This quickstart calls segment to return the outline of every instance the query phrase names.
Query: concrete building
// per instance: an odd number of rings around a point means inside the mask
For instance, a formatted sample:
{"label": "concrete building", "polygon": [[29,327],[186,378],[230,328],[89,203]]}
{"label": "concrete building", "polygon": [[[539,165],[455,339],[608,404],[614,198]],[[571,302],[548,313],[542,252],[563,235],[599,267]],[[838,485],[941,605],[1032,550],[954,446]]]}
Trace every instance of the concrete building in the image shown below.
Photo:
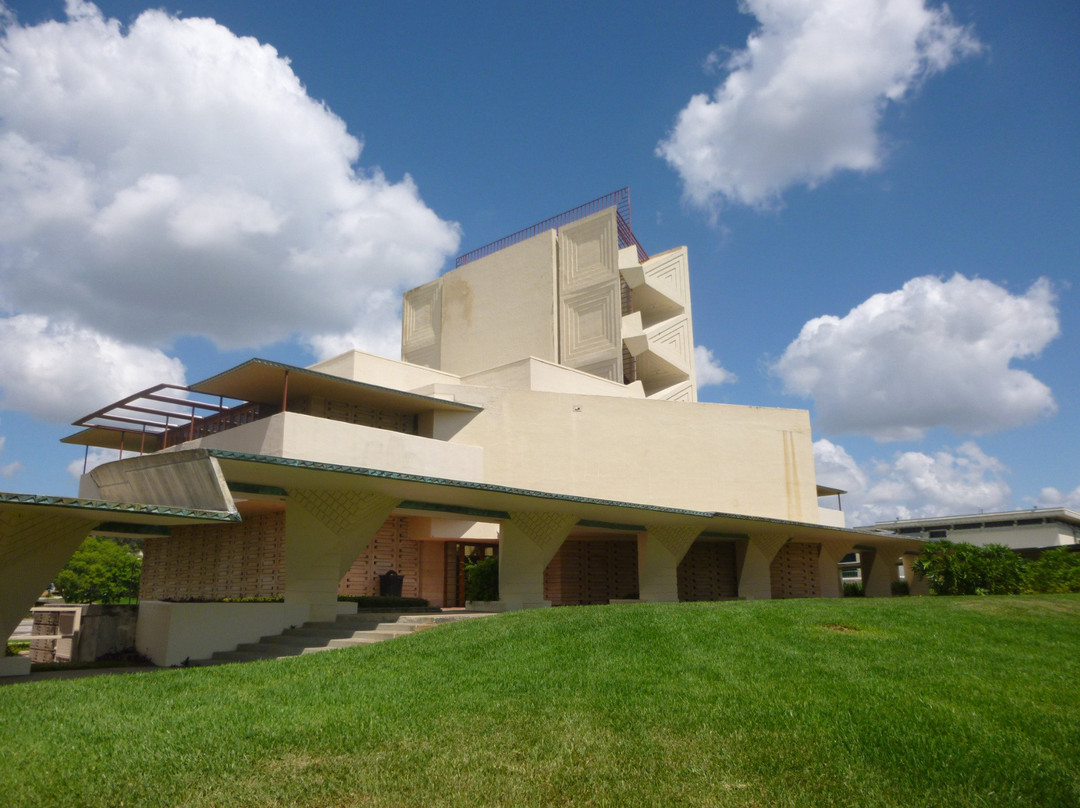
{"label": "concrete building", "polygon": [[[499,555],[499,610],[631,600],[659,601],[840,595],[839,560],[859,550],[868,594],[888,596],[898,560],[918,551],[918,539],[844,530],[842,513],[818,503],[839,493],[816,483],[808,412],[696,402],[688,257],[684,247],[649,258],[633,238],[622,194],[615,194],[459,259],[458,268],[403,296],[402,362],[353,351],[304,369],[256,358],[181,390],[165,386],[142,391],[82,418],[69,443],[122,450],[123,458],[83,475],[79,503],[138,503],[125,513],[146,539],[137,647],[161,666],[202,657],[309,620],[333,619],[356,605],[337,601],[339,593],[375,594],[380,576],[392,569],[403,576],[403,592],[445,607],[464,606],[463,567],[466,556]],[[42,589],[85,533],[131,533],[111,516],[102,524],[72,528],[71,541],[23,566],[28,589]],[[4,626],[25,606],[8,602],[5,586]],[[0,531],[0,561],[7,577],[8,534]],[[222,603],[223,598],[262,598],[274,603]],[[169,518],[151,516],[141,509],[167,509]]]}
{"label": "concrete building", "polygon": [[990,544],[1004,545],[1018,551],[1032,551],[1080,544],[1080,514],[1067,508],[1051,508],[949,516],[880,522],[863,529],[890,533],[922,540],[947,540],[958,543],[963,542],[983,546]]}

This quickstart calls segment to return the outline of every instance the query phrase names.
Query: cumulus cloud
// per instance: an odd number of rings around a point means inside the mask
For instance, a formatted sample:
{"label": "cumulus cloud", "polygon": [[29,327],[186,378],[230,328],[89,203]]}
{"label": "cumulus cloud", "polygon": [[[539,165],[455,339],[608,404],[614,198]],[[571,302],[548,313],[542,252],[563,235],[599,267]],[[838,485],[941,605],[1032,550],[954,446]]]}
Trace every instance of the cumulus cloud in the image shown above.
{"label": "cumulus cloud", "polygon": [[0,320],[0,377],[2,388],[1,407],[22,411],[46,421],[67,422],[129,394],[159,383],[185,384],[185,370],[182,363],[158,350],[135,346],[107,337],[96,331],[66,322],[56,322],[37,315],[18,315]]}
{"label": "cumulus cloud", "polygon": [[687,197],[698,206],[711,207],[723,201],[763,208],[777,204],[784,190],[799,183],[812,187],[840,170],[868,171],[880,166],[885,150],[879,128],[886,106],[902,101],[926,78],[981,48],[972,31],[955,23],[947,7],[928,8],[922,0],[745,0],[739,7],[757,18],[759,24],[743,48],[722,59],[714,54],[711,64],[721,63],[727,74],[712,96],[696,94],[679,115],[670,136],[659,144],[656,152],[680,173]]}
{"label": "cumulus cloud", "polygon": [[1075,510],[1080,510],[1080,485],[1070,492],[1063,493],[1059,489],[1052,487],[1043,488],[1035,499],[1035,506],[1041,508],[1054,508],[1063,507]]}
{"label": "cumulus cloud", "polygon": [[94,448],[90,450],[84,457],[71,461],[67,467],[67,471],[77,482],[85,474],[100,465],[120,459],[120,453],[115,450]]}
{"label": "cumulus cloud", "polygon": [[[18,461],[13,461],[0,466],[0,478],[8,479],[12,478],[25,469],[24,465]],[[6,440],[6,436],[0,436],[0,453],[2,453]]]}
{"label": "cumulus cloud", "polygon": [[899,291],[873,296],[842,317],[825,316],[809,321],[772,367],[789,393],[813,398],[819,428],[826,434],[864,434],[881,441],[919,439],[930,427],[945,426],[959,434],[982,434],[1015,427],[1056,411],[1052,391],[1029,372],[1010,367],[1012,360],[1034,357],[1060,332],[1055,297],[1049,281],[1040,278],[1023,295],[1016,295],[989,281],[956,275],[947,280],[926,275],[907,282]]}
{"label": "cumulus cloud", "polygon": [[[237,35],[210,19],[180,18],[158,10],[144,11],[127,29],[86,1],[68,0],[66,20],[27,27],[0,17],[0,312],[46,318],[45,330],[74,330],[130,349],[132,343],[166,349],[180,335],[201,335],[226,348],[252,347],[290,338],[311,344],[348,334],[352,348],[386,344],[386,329],[396,330],[396,310],[401,290],[433,279],[459,244],[459,228],[429,210],[409,176],[397,182],[357,164],[363,146],[324,104],[310,97],[287,61],[270,46]],[[42,396],[45,392],[13,390],[13,380],[4,378],[5,400]],[[152,370],[164,356],[146,352]]]}
{"label": "cumulus cloud", "polygon": [[697,386],[700,388],[728,383],[736,381],[736,375],[723,368],[713,354],[711,350],[701,344],[695,347],[694,355]]}
{"label": "cumulus cloud", "polygon": [[815,464],[818,482],[848,491],[844,501],[848,526],[869,525],[875,522],[1003,510],[1008,507],[1011,490],[1005,480],[1008,469],[997,459],[984,453],[974,442],[968,441],[954,449],[946,447],[931,454],[913,451],[898,453],[886,460],[874,460],[865,465],[859,464],[841,445],[822,439],[814,443]]}

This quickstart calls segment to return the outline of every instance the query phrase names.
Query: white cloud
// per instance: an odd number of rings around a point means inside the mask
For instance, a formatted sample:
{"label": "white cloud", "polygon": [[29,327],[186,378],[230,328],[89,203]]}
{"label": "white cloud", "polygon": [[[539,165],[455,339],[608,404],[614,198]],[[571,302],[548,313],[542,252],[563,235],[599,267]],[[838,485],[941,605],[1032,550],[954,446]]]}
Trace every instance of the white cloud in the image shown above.
{"label": "white cloud", "polygon": [[[201,335],[226,348],[253,347],[291,338],[310,343],[350,335],[348,348],[387,344],[386,332],[397,332],[396,312],[401,291],[435,277],[459,242],[459,228],[429,210],[409,176],[397,182],[356,164],[363,146],[324,104],[310,97],[287,61],[270,46],[235,34],[210,19],[179,18],[157,10],[145,11],[126,29],[89,3],[71,1],[66,21],[27,26],[0,17],[0,312],[46,318],[46,328],[96,333],[95,339],[167,348],[178,335]],[[8,405],[25,395],[2,379]],[[163,358],[154,354],[151,369]]]}
{"label": "white cloud", "polygon": [[878,521],[964,514],[1008,508],[1011,491],[1004,478],[1008,470],[999,460],[984,453],[974,442],[968,441],[953,449],[946,447],[931,454],[911,451],[895,454],[890,460],[874,460],[864,466],[857,463],[843,447],[824,439],[814,442],[815,464],[818,482],[846,490],[844,505],[849,526],[868,525]]}
{"label": "white cloud", "polygon": [[112,339],[92,330],[64,322],[51,322],[44,317],[35,315],[18,315],[0,320],[0,386],[2,390],[1,407],[26,412],[45,421],[67,422],[127,395],[159,383],[184,384],[185,370],[183,364],[158,350],[138,347]]}
{"label": "white cloud", "polygon": [[1056,488],[1052,487],[1043,488],[1035,499],[1035,506],[1041,508],[1054,508],[1063,507],[1075,510],[1080,510],[1080,485],[1070,492],[1063,493]]}
{"label": "white cloud", "polygon": [[84,457],[71,461],[67,467],[67,471],[77,482],[85,472],[86,473],[100,465],[120,459],[120,453],[115,450],[94,448],[90,450]]}
{"label": "white cloud", "polygon": [[1036,282],[1022,295],[1014,295],[992,282],[956,275],[948,280],[928,276],[911,279],[898,291],[873,296],[841,318],[829,315],[809,321],[771,369],[782,379],[787,392],[813,398],[819,428],[826,434],[866,434],[880,441],[919,439],[930,427],[945,426],[960,434],[981,434],[1015,427],[1055,411],[1056,406],[1050,389],[1028,372],[1010,367],[1012,360],[1036,356],[1060,332],[1053,290],[1044,278]]}
{"label": "white cloud", "polygon": [[765,208],[777,203],[784,190],[799,183],[812,187],[840,170],[868,171],[881,165],[884,149],[878,127],[887,104],[901,101],[928,76],[981,48],[971,31],[954,23],[947,7],[928,8],[922,0],[743,0],[739,7],[760,22],[745,46],[722,61],[714,53],[709,63],[722,62],[728,73],[713,95],[695,94],[679,115],[673,131],[656,149],[680,174],[687,198],[700,207],[711,207],[721,201]]}
{"label": "white cloud", "polygon": [[[11,479],[26,468],[21,462],[16,460],[0,466],[0,478]],[[6,440],[6,436],[0,436],[0,453],[2,453]]]}
{"label": "white cloud", "polygon": [[714,356],[712,351],[703,345],[695,346],[694,356],[697,386],[701,388],[708,386],[724,384],[736,381],[736,376],[721,366]]}

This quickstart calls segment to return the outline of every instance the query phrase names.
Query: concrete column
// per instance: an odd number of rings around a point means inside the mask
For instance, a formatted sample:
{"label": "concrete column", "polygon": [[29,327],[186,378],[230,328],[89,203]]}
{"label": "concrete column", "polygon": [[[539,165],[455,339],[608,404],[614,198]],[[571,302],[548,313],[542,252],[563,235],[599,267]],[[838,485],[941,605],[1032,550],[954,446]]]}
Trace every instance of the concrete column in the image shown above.
{"label": "concrete column", "polygon": [[771,599],[772,593],[770,565],[778,552],[787,542],[789,537],[785,534],[758,534],[750,537],[742,554],[739,573],[738,594],[741,599]]}
{"label": "concrete column", "polygon": [[577,515],[546,512],[511,512],[510,520],[502,524],[500,532],[499,565],[499,583],[500,601],[506,610],[551,606],[543,597],[543,581],[544,571],[578,519]]}
{"label": "concrete column", "polygon": [[906,581],[908,582],[910,595],[929,595],[930,593],[928,584],[925,578],[920,577],[914,572],[913,567],[914,562],[919,558],[918,554],[910,553],[904,553],[901,557]]}
{"label": "concrete column", "polygon": [[297,621],[328,621],[336,619],[338,586],[341,579],[401,500],[377,494],[347,491],[302,489],[289,492],[286,510],[285,555],[285,604]]}
{"label": "concrete column", "polygon": [[828,542],[822,544],[819,560],[819,577],[822,597],[841,597],[843,593],[840,578],[839,564],[846,555],[854,550],[854,542]]}
{"label": "concrete column", "polygon": [[638,537],[639,598],[643,601],[678,602],[677,567],[701,531],[698,527],[659,526],[648,526],[647,531]]}
{"label": "concrete column", "polygon": [[869,597],[892,597],[891,582],[898,579],[896,569],[897,556],[892,552],[878,548],[870,551],[861,551],[864,594]]}
{"label": "concrete column", "polygon": [[[84,519],[52,514],[34,514],[12,510],[0,512],[0,632],[5,640],[12,634],[43,591],[71,557],[89,533],[94,523]],[[0,656],[0,675],[17,675],[29,672],[29,661],[23,658],[5,661]]]}

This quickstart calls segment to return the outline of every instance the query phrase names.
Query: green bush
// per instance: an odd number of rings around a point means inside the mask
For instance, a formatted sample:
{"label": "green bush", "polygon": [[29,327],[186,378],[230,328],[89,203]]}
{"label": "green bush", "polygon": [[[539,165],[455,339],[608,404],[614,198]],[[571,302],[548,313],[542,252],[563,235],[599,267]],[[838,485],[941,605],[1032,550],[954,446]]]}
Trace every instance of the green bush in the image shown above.
{"label": "green bush", "polygon": [[861,597],[865,595],[865,593],[862,583],[848,582],[843,584],[843,597]]}
{"label": "green bush", "polygon": [[926,543],[920,556],[913,566],[914,572],[926,579],[931,593],[942,595],[958,595],[1080,592],[1080,557],[1060,547],[1043,552],[1038,560],[1030,561],[1004,545],[977,546],[967,543],[952,543],[946,539]]}
{"label": "green bush", "polygon": [[141,557],[136,551],[105,538],[92,536],[86,539],[54,580],[54,585],[68,603],[113,603],[137,599],[141,572]]}
{"label": "green bush", "polygon": [[891,594],[894,596],[905,596],[910,595],[910,587],[908,581],[891,581]]}
{"label": "green bush", "polygon": [[1045,550],[1036,561],[1028,562],[1028,585],[1031,591],[1039,593],[1057,593],[1080,592],[1080,554],[1072,552],[1063,547]]}
{"label": "green bush", "polygon": [[18,656],[21,652],[29,650],[30,646],[30,640],[8,640],[6,644],[5,655],[9,657]]}
{"label": "green bush", "polygon": [[499,562],[497,556],[490,556],[477,561],[467,561],[465,571],[465,595],[466,601],[495,601],[499,599]]}
{"label": "green bush", "polygon": [[1009,547],[997,544],[990,544],[977,549],[981,551],[974,558],[979,577],[980,588],[988,594],[1020,594],[1026,590],[1027,567],[1029,562]]}

